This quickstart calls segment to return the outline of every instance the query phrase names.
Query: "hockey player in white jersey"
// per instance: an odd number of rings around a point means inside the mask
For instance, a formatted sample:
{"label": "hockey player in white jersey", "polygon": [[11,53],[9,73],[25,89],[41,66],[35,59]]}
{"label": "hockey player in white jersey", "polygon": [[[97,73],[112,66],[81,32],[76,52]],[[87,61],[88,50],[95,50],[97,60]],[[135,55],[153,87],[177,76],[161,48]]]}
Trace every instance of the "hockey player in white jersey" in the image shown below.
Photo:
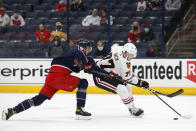
{"label": "hockey player in white jersey", "polygon": [[[137,53],[137,48],[131,43],[127,43],[123,46],[120,46],[116,44],[112,46],[111,53],[106,57],[105,58],[98,61],[97,60],[97,65],[108,72],[112,72],[112,73],[116,74],[123,79],[128,81],[139,87],[149,88],[149,83],[145,81],[141,80],[136,76],[134,74],[131,70],[131,60],[136,57]],[[121,83],[115,80],[115,81],[104,78],[100,78],[95,76],[97,75],[93,75],[93,78],[96,86],[98,86],[98,87],[114,93],[117,93],[120,97],[123,102],[127,107],[131,115],[136,116],[142,116],[144,112],[143,110],[134,106],[133,98],[132,94],[131,85],[127,84],[127,85]]]}

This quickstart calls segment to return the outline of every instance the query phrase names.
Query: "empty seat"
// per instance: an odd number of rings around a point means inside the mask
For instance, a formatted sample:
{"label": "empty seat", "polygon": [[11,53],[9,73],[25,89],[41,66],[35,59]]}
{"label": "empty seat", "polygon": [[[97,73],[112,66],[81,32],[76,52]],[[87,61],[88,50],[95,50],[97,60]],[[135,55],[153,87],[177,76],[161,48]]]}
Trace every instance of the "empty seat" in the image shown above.
{"label": "empty seat", "polygon": [[[35,34],[36,33],[29,33],[27,37],[26,36],[26,40],[32,40],[30,41],[35,42],[36,37]],[[35,44],[34,42],[33,44]]]}
{"label": "empty seat", "polygon": [[32,19],[29,24],[32,25],[36,25],[43,24],[43,20],[41,19]]}
{"label": "empty seat", "polygon": [[11,37],[13,33],[11,32],[7,32],[4,34],[0,34],[0,40],[10,40],[10,36]]}
{"label": "empty seat", "polygon": [[128,4],[124,6],[123,10],[126,11],[136,11],[137,7],[137,3],[131,3],[133,4]]}
{"label": "empty seat", "polygon": [[21,27],[17,26],[9,26],[7,27],[6,28],[7,32],[19,32],[21,29]]}
{"label": "empty seat", "polygon": [[35,7],[34,5],[34,10],[43,10],[44,12],[45,6],[41,5],[36,5]]}
{"label": "empty seat", "polygon": [[101,33],[98,37],[99,40],[108,40],[108,36],[107,33]]}
{"label": "empty seat", "polygon": [[4,27],[0,27],[0,34],[2,34],[6,32],[6,28]]}
{"label": "empty seat", "polygon": [[15,49],[15,55],[16,57],[25,58],[32,58],[39,57],[36,55],[38,55],[37,51],[38,53],[39,49],[34,49],[28,48],[26,49]]}
{"label": "empty seat", "polygon": [[46,3],[50,5],[54,5],[53,6],[55,5],[56,8],[56,5],[55,4],[59,2],[55,0],[43,0],[43,4],[44,2],[46,5]]}
{"label": "empty seat", "polygon": [[127,33],[131,30],[131,26],[122,26],[124,27],[120,27],[120,32],[127,32]]}
{"label": "empty seat", "polygon": [[52,19],[46,19],[42,22],[45,24],[50,25],[55,25],[56,21]]}
{"label": "empty seat", "polygon": [[[67,19],[66,18],[58,20],[60,22],[64,25],[67,25]],[[69,23],[71,24],[70,20]]]}
{"label": "empty seat", "polygon": [[48,11],[56,11],[56,6],[48,4],[49,5],[45,6],[45,10]]}
{"label": "empty seat", "polygon": [[24,4],[25,2],[25,0],[16,0],[12,1],[13,3]]}
{"label": "empty seat", "polygon": [[118,9],[123,10],[125,7],[127,3],[124,3],[120,2],[120,3],[113,5],[112,10]]}
{"label": "empty seat", "polygon": [[116,32],[117,34],[120,30],[120,27],[118,26],[111,26],[110,30],[111,28],[111,32]]}
{"label": "empty seat", "polygon": [[39,0],[25,0],[25,2],[26,4],[37,5],[39,4]]}
{"label": "empty seat", "polygon": [[91,14],[91,12],[89,11],[80,11],[82,12],[78,12],[78,16],[81,17],[86,17],[86,16]]}
{"label": "empty seat", "polygon": [[99,9],[100,6],[101,8],[101,4],[99,3],[96,3],[92,4],[88,7],[91,9],[96,9],[94,8]]}
{"label": "empty seat", "polygon": [[36,19],[37,17],[37,13],[35,12],[27,12],[26,14],[26,18],[31,18]]}
{"label": "empty seat", "polygon": [[165,17],[164,20],[166,25],[169,25],[167,26],[171,25],[171,21],[172,17]]}
{"label": "empty seat", "polygon": [[147,13],[147,17],[155,17],[160,18],[161,16],[161,12],[160,11],[156,12],[158,11],[148,11]]}
{"label": "empty seat", "polygon": [[0,47],[0,57],[3,58],[9,58],[14,56],[13,49],[13,47],[7,44],[7,45],[2,47],[1,49]]}
{"label": "empty seat", "polygon": [[144,50],[138,50],[137,58],[141,58],[146,57],[146,52],[148,51]]}
{"label": "empty seat", "polygon": [[147,42],[143,43],[139,43],[141,44],[137,47],[140,49],[140,48],[144,49],[148,49],[152,47],[152,42]]}
{"label": "empty seat", "polygon": [[15,49],[26,49],[30,48],[30,47],[29,43],[20,42],[16,44],[15,45]]}
{"label": "empty seat", "polygon": [[38,26],[32,25],[29,25],[22,27],[22,30],[28,32],[35,32],[38,28]]}
{"label": "empty seat", "polygon": [[162,24],[162,19],[160,18],[154,19],[155,22],[153,23],[158,24]]}
{"label": "empty seat", "polygon": [[79,18],[72,19],[72,24],[80,24],[81,26],[82,20],[85,18],[81,17],[77,17]]}
{"label": "empty seat", "polygon": [[28,34],[27,32],[19,32],[17,33],[12,35],[10,39],[11,40],[18,40],[22,41],[26,40],[26,38]]}
{"label": "empty seat", "polygon": [[170,16],[174,17],[177,12],[178,11],[169,11],[171,12],[165,11],[164,14],[166,16]]}
{"label": "empty seat", "polygon": [[160,32],[162,29],[162,27],[160,26],[153,26],[151,27],[153,32]]}
{"label": "empty seat", "polygon": [[83,38],[85,38],[91,41],[97,41],[98,39],[98,37],[100,33],[98,32],[92,32],[92,33],[84,35]]}
{"label": "empty seat", "polygon": [[69,16],[71,17],[78,18],[78,12],[69,12]]}
{"label": "empty seat", "polygon": [[117,25],[126,25],[129,19],[128,17],[119,17],[119,18],[114,20],[114,24]]}
{"label": "empty seat", "polygon": [[[120,11],[118,10],[112,10],[110,13],[112,17],[116,18],[120,15],[122,14],[118,12]],[[128,16],[127,15],[127,17],[128,17]]]}
{"label": "empty seat", "polygon": [[151,17],[146,17],[148,18],[144,19],[144,23],[147,24],[153,25],[155,22],[155,18]]}
{"label": "empty seat", "polygon": [[127,17],[132,18],[134,13],[131,11],[124,11],[121,13],[119,13],[118,17]]}
{"label": "empty seat", "polygon": [[38,13],[37,16],[39,18],[45,18],[50,19],[52,13],[50,12],[41,12],[43,13]]}
{"label": "empty seat", "polygon": [[64,18],[64,15],[66,15],[62,12],[52,12],[51,17],[52,18]]}
{"label": "empty seat", "polygon": [[5,0],[2,2],[8,5],[11,5],[12,4],[12,0]]}
{"label": "empty seat", "polygon": [[115,41],[113,40],[120,41],[125,41],[128,37],[128,33],[126,32],[122,32],[120,33],[114,33],[112,36],[112,40]]}

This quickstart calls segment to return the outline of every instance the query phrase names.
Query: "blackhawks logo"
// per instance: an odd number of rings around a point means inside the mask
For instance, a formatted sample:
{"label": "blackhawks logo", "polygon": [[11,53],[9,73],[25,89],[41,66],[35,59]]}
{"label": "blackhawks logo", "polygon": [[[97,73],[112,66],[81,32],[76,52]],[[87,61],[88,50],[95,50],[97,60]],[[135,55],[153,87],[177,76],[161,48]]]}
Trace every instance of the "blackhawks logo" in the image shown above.
{"label": "blackhawks logo", "polygon": [[127,62],[126,64],[128,69],[130,69],[131,65],[130,62]]}
{"label": "blackhawks logo", "polygon": [[41,34],[40,39],[45,39],[45,37],[46,36],[42,35]]}

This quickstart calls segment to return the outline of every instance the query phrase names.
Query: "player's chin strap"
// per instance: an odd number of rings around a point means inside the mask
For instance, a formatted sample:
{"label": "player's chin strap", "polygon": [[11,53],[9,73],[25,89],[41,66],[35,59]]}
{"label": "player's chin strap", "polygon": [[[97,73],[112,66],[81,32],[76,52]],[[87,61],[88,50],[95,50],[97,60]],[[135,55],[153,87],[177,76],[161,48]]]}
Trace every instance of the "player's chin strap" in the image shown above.
{"label": "player's chin strap", "polygon": [[[156,93],[157,94],[169,97],[171,98],[179,95],[183,93],[184,91],[185,90],[181,89],[177,91],[170,94],[165,94],[154,90],[149,88],[139,87],[141,88],[149,91],[153,93],[154,95]],[[126,84],[130,84],[136,86],[136,85],[126,80],[123,80],[123,79],[119,77],[118,79],[115,79],[122,83]],[[110,79],[111,76],[107,74],[93,70],[92,69],[92,73],[98,74],[104,76],[105,77],[109,77]]]}

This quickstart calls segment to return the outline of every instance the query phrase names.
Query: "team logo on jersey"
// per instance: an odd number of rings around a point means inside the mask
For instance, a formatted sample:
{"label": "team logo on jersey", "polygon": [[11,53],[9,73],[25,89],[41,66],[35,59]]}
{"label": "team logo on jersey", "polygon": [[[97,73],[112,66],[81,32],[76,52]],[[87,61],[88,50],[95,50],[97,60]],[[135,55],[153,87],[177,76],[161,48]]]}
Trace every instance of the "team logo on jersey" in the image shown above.
{"label": "team logo on jersey", "polygon": [[127,64],[127,68],[130,69],[131,65],[130,62],[125,63]]}

